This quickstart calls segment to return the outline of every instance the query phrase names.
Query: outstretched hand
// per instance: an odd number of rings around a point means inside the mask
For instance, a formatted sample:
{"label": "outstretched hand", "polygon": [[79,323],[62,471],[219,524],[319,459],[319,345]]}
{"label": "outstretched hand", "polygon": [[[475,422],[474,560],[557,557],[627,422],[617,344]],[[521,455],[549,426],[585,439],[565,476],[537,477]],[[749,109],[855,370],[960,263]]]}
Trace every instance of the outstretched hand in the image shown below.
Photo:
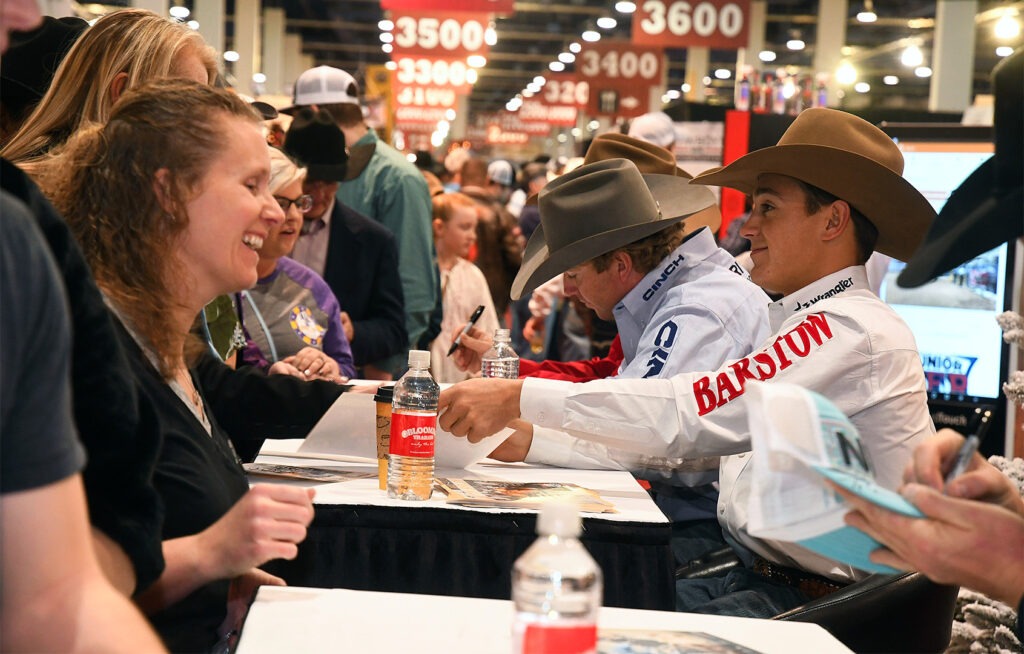
{"label": "outstretched hand", "polygon": [[454,385],[441,392],[439,403],[440,414],[438,420],[440,426],[454,435],[467,437],[470,442],[475,443],[499,431],[519,416],[519,402],[523,380],[493,379],[470,379]]}

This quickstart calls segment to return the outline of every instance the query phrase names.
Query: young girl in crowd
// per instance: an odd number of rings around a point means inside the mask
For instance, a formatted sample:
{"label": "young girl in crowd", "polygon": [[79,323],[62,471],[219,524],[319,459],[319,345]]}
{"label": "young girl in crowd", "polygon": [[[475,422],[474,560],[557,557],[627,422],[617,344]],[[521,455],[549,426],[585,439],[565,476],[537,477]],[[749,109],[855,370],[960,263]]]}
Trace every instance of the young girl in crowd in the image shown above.
{"label": "young girl in crowd", "polygon": [[462,329],[477,306],[482,305],[486,308],[476,326],[491,336],[499,325],[487,282],[482,272],[466,258],[476,238],[476,226],[478,219],[478,205],[470,198],[460,193],[445,193],[433,197],[433,230],[443,298],[443,316],[441,332],[431,345],[431,370],[436,380],[443,383],[454,383],[470,377],[470,373],[461,371],[447,354],[452,341]]}
{"label": "young girl in crowd", "polygon": [[253,286],[257,278],[258,252],[271,228],[283,222],[283,212],[269,190],[270,164],[259,116],[237,96],[193,81],[167,80],[126,93],[113,109],[108,124],[80,129],[58,155],[42,161],[44,190],[68,221],[118,322],[117,332],[141,396],[158,413],[161,445],[152,480],[164,504],[163,547],[166,569],[156,582],[136,598],[172,651],[207,651],[223,633],[236,628],[241,614],[228,611],[229,583],[242,603],[260,583],[284,583],[256,568],[272,558],[293,558],[312,517],[311,492],[281,485],[249,485],[231,442],[272,432],[282,437],[303,436],[344,389],[335,384],[299,381],[286,375],[267,376],[257,370],[233,371],[216,359],[190,331],[198,313],[212,298]]}
{"label": "young girl in crowd", "polygon": [[[312,204],[312,197],[303,194],[304,169],[300,168],[280,150],[269,148],[271,165],[270,190],[285,215],[285,221],[270,227],[259,253],[257,269],[259,280],[255,287],[240,294],[239,311],[254,345],[269,362],[270,372],[289,374],[304,379],[315,377],[335,381],[345,381],[356,374],[350,345],[341,322],[341,310],[337,299],[322,277],[309,268],[288,257],[299,236],[304,214]],[[250,346],[242,351],[243,359],[251,358]]]}

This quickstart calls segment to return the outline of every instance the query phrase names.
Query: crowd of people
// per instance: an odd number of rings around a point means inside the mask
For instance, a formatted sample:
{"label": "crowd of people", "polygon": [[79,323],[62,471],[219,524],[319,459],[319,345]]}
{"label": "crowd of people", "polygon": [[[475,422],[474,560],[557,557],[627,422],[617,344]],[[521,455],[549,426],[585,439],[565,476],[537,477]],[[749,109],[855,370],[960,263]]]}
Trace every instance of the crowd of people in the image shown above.
{"label": "crowd of people", "polygon": [[[572,170],[549,161],[513,162],[455,148],[437,167],[425,156],[422,171],[365,124],[356,78],[344,70],[319,65],[296,79],[289,127],[276,134],[253,105],[220,83],[215,54],[191,28],[141,9],[115,10],[90,26],[38,16],[33,0],[3,3],[3,29],[20,31],[4,59],[0,283],[2,575],[2,649],[72,649],[206,651],[235,639],[255,587],[285,583],[259,567],[272,559],[295,557],[314,514],[312,489],[248,482],[241,463],[253,460],[266,438],[303,438],[340,394],[368,390],[346,384],[351,377],[387,381],[401,375],[409,349],[429,349],[436,379],[455,383],[441,394],[441,427],[476,442],[512,425],[515,433],[493,447],[492,458],[567,467],[626,469],[645,482],[673,525],[673,548],[680,565],[729,547],[743,564],[718,576],[677,581],[677,610],[768,618],[862,578],[865,573],[789,543],[755,538],[748,530],[751,464],[744,389],[749,380],[798,383],[831,399],[859,429],[880,485],[902,491],[927,517],[915,520],[893,514],[837,488],[853,508],[846,521],[884,543],[875,560],[981,590],[1016,607],[1024,594],[1024,502],[1009,481],[976,454],[965,475],[944,484],[962,437],[947,430],[934,435],[919,355],[907,325],[871,290],[865,265],[875,251],[911,263],[919,246],[940,241],[950,226],[905,178],[901,152],[882,131],[851,114],[821,107],[802,112],[776,145],[694,177],[675,163],[672,120],[658,113],[635,119],[628,133],[602,133]],[[738,233],[750,242],[746,266],[716,242],[722,219],[709,186],[733,187],[751,196],[753,208]],[[500,327],[512,328],[522,356],[519,380],[479,379],[480,359]],[[567,336],[576,323],[586,344],[575,358],[534,344]],[[447,351],[477,305],[484,313],[451,358]],[[984,548],[1004,565],[998,576],[969,553]],[[28,96],[15,107],[5,85],[16,76]],[[1021,159],[1019,140],[997,146],[997,157]],[[596,346],[598,323],[615,329],[608,349]],[[1019,98],[1021,52],[1007,60]],[[55,65],[32,68],[43,46]],[[1002,220],[1000,210],[978,220]]]}

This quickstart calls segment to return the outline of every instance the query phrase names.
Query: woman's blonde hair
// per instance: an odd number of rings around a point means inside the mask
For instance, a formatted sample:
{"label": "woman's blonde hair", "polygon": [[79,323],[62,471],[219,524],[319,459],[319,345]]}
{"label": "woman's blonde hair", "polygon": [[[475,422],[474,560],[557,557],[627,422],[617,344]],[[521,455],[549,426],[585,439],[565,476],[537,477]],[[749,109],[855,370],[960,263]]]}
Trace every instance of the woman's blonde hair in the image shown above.
{"label": "woman's blonde hair", "polygon": [[147,81],[171,76],[183,53],[189,51],[196,53],[207,70],[209,84],[213,82],[217,74],[215,53],[205,42],[200,34],[184,25],[143,9],[126,9],[103,16],[82,34],[58,68],[50,87],[36,108],[0,153],[5,158],[16,163],[32,162],[67,139],[87,123],[106,123],[114,103],[111,92],[115,78],[123,72],[128,76],[123,90],[132,89]]}
{"label": "woman's blonde hair", "polygon": [[269,189],[272,194],[276,194],[280,190],[296,181],[305,179],[306,169],[298,166],[293,160],[280,150],[268,145],[271,165],[269,183]]}
{"label": "woman's blonde hair", "polygon": [[202,181],[228,145],[226,120],[246,120],[259,127],[261,118],[249,104],[231,92],[185,80],[164,80],[147,83],[125,94],[115,107],[106,125],[90,124],[74,134],[59,153],[43,160],[38,177],[42,189],[65,218],[82,249],[96,279],[115,307],[158,357],[160,373],[169,378],[180,353],[173,352],[175,336],[167,326],[170,281],[188,277],[174,254],[189,223],[186,204],[200,192]]}

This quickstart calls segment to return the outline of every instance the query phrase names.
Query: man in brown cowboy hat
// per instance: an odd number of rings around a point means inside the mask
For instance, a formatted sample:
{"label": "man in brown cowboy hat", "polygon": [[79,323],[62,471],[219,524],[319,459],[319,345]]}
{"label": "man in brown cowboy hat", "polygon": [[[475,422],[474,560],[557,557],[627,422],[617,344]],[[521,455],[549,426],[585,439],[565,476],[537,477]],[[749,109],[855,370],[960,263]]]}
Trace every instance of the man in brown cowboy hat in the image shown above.
{"label": "man in brown cowboy hat", "polygon": [[470,380],[442,392],[440,426],[476,441],[518,418],[534,424],[562,429],[589,440],[646,455],[687,458],[721,455],[719,522],[745,565],[716,578],[682,580],[676,585],[678,610],[769,617],[865,574],[815,554],[796,544],[755,539],[746,532],[750,484],[748,416],[743,394],[749,380],[792,382],[830,398],[857,427],[879,483],[894,490],[914,446],[934,431],[927,407],[924,376],[912,334],[898,316],[869,290],[863,264],[874,249],[906,261],[935,217],[927,200],[902,178],[902,155],[889,138],[874,126],[845,112],[821,108],[802,112],[775,146],[750,153],[726,167],[699,175],[694,183],[730,185],[753,194],[753,212],[742,233],[752,241],[755,282],[784,296],[768,308],[773,332],[754,353],[708,372],[681,373],[669,379],[599,381],[577,384],[540,380]]}
{"label": "man in brown cowboy hat", "polygon": [[[671,153],[661,148],[620,134],[597,138],[587,155],[594,160],[551,182],[540,197],[541,222],[527,249],[527,257],[513,285],[512,298],[520,297],[551,277],[563,274],[566,295],[577,297],[605,320],[616,321],[624,355],[614,368],[620,378],[667,378],[679,372],[710,369],[749,352],[768,335],[767,297],[749,278],[731,256],[716,246],[709,226],[720,221],[713,195],[706,189],[688,184],[690,176],[677,167]],[[659,506],[676,521],[716,519],[717,488],[717,458],[680,472],[681,460],[658,460],[580,440],[558,430],[525,427],[492,455],[498,458],[583,468],[603,467],[624,468],[652,481],[658,495]],[[668,210],[680,199],[691,201],[683,214]],[[661,171],[650,175],[625,174],[624,169],[641,169]],[[626,159],[609,157],[613,154],[626,155]],[[650,205],[651,190],[657,205]],[[651,182],[649,191],[640,181]]]}

